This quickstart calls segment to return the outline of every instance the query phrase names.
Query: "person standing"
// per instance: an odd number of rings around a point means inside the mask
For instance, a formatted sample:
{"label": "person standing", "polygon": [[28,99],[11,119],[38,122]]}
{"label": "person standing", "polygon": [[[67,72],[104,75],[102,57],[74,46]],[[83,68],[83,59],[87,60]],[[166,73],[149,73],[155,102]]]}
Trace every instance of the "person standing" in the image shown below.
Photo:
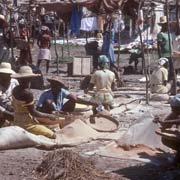
{"label": "person standing", "polygon": [[40,34],[38,39],[37,41],[37,45],[38,45],[40,49],[39,50],[38,60],[37,63],[37,67],[40,68],[40,65],[43,59],[44,60],[46,61],[46,73],[48,73],[49,69],[49,64],[51,60],[51,51],[50,53],[51,41],[50,43],[51,38],[49,28],[46,26],[42,26],[41,30],[41,34]]}
{"label": "person standing", "polygon": [[19,19],[19,24],[20,38],[15,40],[17,41],[16,42],[17,46],[20,50],[20,55],[18,60],[18,64],[19,66],[30,65],[32,64],[32,57],[31,52],[30,45],[29,41],[30,35],[29,29],[26,27],[26,23],[25,19],[21,19],[20,21]]}
{"label": "person standing", "polygon": [[5,61],[7,61],[9,57],[9,50],[6,34],[6,30],[8,26],[8,23],[5,18],[4,15],[0,14],[0,62]]}
{"label": "person standing", "polygon": [[173,80],[174,78],[174,70],[171,57],[172,43],[172,38],[170,35],[170,39],[169,41],[168,27],[167,18],[166,16],[162,16],[161,18],[160,16],[160,23],[159,21],[158,25],[161,26],[161,31],[157,34],[157,38],[158,52],[159,58],[163,57],[168,59],[169,61],[169,71],[168,80]]}

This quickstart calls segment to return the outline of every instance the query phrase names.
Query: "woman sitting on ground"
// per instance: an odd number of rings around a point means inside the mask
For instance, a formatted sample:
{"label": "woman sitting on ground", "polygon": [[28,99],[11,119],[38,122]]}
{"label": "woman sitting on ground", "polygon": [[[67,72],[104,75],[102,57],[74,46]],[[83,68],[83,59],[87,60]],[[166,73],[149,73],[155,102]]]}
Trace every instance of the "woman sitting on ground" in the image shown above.
{"label": "woman sitting on ground", "polygon": [[65,121],[64,122],[64,118],[60,118],[54,115],[40,112],[35,109],[34,102],[33,94],[30,90],[30,85],[31,79],[38,76],[38,74],[34,74],[29,66],[22,66],[19,70],[19,72],[11,76],[12,77],[17,79],[19,83],[19,85],[15,87],[12,93],[13,97],[13,105],[15,114],[14,117],[14,124],[19,126],[34,134],[39,135],[43,135],[50,138],[55,138],[55,133],[46,126],[58,124],[61,125],[66,125],[71,122],[67,120]]}

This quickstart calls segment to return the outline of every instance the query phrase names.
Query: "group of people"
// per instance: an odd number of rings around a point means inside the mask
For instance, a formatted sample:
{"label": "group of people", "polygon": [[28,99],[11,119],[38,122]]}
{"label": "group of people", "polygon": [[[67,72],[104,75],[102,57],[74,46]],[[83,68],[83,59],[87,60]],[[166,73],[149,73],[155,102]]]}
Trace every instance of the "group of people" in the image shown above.
{"label": "group of people", "polygon": [[168,27],[167,18],[166,16],[162,16],[161,18],[160,16],[160,21],[157,25],[161,26],[161,30],[157,35],[157,44],[159,59],[157,65],[154,70],[151,77],[150,84],[151,88],[150,86],[151,93],[164,94],[169,94],[167,93],[174,94],[172,87],[174,87],[176,82],[175,81],[176,78],[175,69],[173,65],[173,58],[172,60],[173,54],[173,43],[171,34],[168,31]]}
{"label": "group of people", "polygon": [[[108,42],[103,44],[102,51],[104,55],[100,55],[97,59],[95,72],[91,76],[89,85],[84,91],[94,90],[95,92],[91,100],[90,101],[86,101],[75,96],[67,89],[62,79],[58,76],[54,76],[47,78],[51,88],[46,90],[41,94],[37,104],[34,99],[33,93],[30,89],[30,84],[33,79],[39,76],[39,74],[34,74],[31,67],[29,66],[32,62],[29,43],[26,47],[20,48],[20,55],[19,60],[20,66],[18,72],[13,71],[10,64],[6,62],[1,62],[0,67],[0,126],[2,126],[6,120],[10,121],[14,125],[20,126],[28,131],[37,135],[43,135],[49,138],[56,138],[56,134],[50,126],[53,125],[57,125],[62,128],[72,122],[73,120],[67,116],[67,118],[59,117],[53,112],[67,113],[71,113],[74,111],[76,103],[84,104],[93,106],[93,112],[96,116],[98,106],[103,105],[105,109],[110,110],[113,106],[114,100],[112,91],[115,87],[116,80],[115,73],[109,70],[109,65],[113,68],[114,60],[114,55],[111,54],[112,47],[112,43],[110,39],[110,34],[109,30],[106,30],[104,36],[104,42]],[[169,41],[166,16],[161,17],[159,25],[162,27],[161,32],[157,35],[159,58],[157,65],[151,76],[150,83],[150,87],[151,93],[164,94],[168,94],[171,90],[172,84],[172,80],[174,80],[174,71],[171,58],[171,37]],[[41,26],[41,32],[38,37],[37,42],[39,49],[37,67],[39,68],[42,60],[46,60],[46,73],[48,73],[50,60],[51,60],[51,53],[50,49],[51,45],[51,34],[50,29],[46,26]],[[179,125],[180,120],[174,121],[170,120],[179,118],[179,114],[180,100],[179,96],[175,96],[171,101],[172,113],[164,122],[160,122],[162,126],[162,132],[173,125]],[[164,144],[178,151],[175,161],[175,163],[180,163],[180,158],[179,139],[171,140],[165,138],[161,138]],[[20,38],[28,43],[29,33],[23,22],[20,25]],[[65,98],[68,100],[64,103]],[[6,28],[4,24],[2,28]]]}
{"label": "group of people", "polygon": [[[19,56],[13,57],[17,67],[18,67],[26,65],[30,65],[32,68],[33,61],[31,51],[31,47],[33,42],[31,41],[32,33],[28,26],[26,21],[25,18],[19,17],[19,19],[17,19],[17,23],[13,24],[13,22],[10,30],[9,26],[10,26],[8,22],[6,21],[5,16],[1,14],[0,17],[0,42],[1,40],[0,62],[7,61],[8,61],[9,57],[9,51],[10,46],[11,48],[15,46],[20,50]],[[42,24],[37,36],[37,44],[39,48],[39,52],[36,65],[39,70],[40,66],[42,60],[46,60],[46,73],[48,73],[49,67],[49,63],[51,59],[50,44],[51,46],[51,38],[52,34],[51,33],[51,29],[48,27],[46,22],[43,23],[45,24]],[[14,55],[12,48],[11,50]]]}
{"label": "group of people", "polygon": [[[30,66],[21,66],[17,74],[11,69],[11,65],[5,61],[0,64],[0,95],[1,99],[0,104],[0,122],[2,126],[6,119],[12,122],[13,125],[17,125],[23,128],[32,133],[46,136],[50,138],[55,138],[55,134],[49,127],[48,125],[59,124],[61,128],[67,124],[71,123],[72,119],[65,118],[59,118],[54,112],[68,113],[72,113],[74,111],[76,103],[84,104],[93,106],[94,115],[96,113],[96,109],[98,105],[103,105],[105,109],[109,109],[113,106],[113,101],[112,88],[115,82],[115,77],[114,73],[108,70],[108,64],[109,62],[106,56],[103,55],[99,57],[99,69],[92,76],[89,87],[88,86],[87,91],[92,89],[95,85],[96,88],[94,97],[92,97],[91,101],[88,101],[78,98],[68,91],[62,79],[58,76],[54,76],[47,78],[47,79],[50,84],[50,89],[45,90],[40,96],[37,105],[34,99],[33,94],[30,89],[30,84],[32,79],[40,75],[38,74],[34,74]],[[66,97],[67,101],[63,102]]]}

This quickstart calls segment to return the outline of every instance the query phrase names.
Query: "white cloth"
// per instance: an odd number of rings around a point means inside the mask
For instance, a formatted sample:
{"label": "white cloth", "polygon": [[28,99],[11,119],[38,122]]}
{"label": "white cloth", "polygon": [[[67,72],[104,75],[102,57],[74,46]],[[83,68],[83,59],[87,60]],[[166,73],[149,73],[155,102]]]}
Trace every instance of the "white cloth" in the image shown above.
{"label": "white cloth", "polygon": [[12,90],[19,84],[17,80],[12,78],[10,82],[10,84],[7,90],[6,91],[4,87],[0,85],[0,99],[7,99],[11,97],[12,95]]}
{"label": "white cloth", "polygon": [[155,69],[152,74],[151,77],[150,83],[150,87],[151,93],[157,93],[161,94],[168,93],[169,89],[170,91],[171,85],[169,84],[168,83],[165,87],[164,82],[165,81],[169,80],[168,79],[168,72],[166,68],[160,66],[156,68]]}
{"label": "white cloth", "polygon": [[9,89],[6,89],[2,86],[0,84],[0,111],[1,111],[3,112],[8,104],[11,103],[12,97],[12,92],[15,87],[19,84],[17,80],[15,79],[11,79],[10,84],[8,88]]}
{"label": "white cloth", "polygon": [[95,17],[89,17],[87,18],[83,18],[81,21],[81,25],[80,30],[87,31],[91,31],[98,30],[98,25],[97,18]]}
{"label": "white cloth", "polygon": [[50,62],[51,58],[51,53],[49,49],[42,49],[42,47],[39,51],[38,60],[49,60]]}

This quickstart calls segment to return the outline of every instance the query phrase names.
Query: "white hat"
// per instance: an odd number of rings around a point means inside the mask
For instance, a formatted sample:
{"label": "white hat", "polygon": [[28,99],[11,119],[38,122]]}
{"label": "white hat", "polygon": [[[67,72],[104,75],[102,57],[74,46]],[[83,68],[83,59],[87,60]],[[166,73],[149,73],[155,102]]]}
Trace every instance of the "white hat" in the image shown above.
{"label": "white hat", "polygon": [[7,62],[2,62],[0,65],[0,73],[9,74],[15,74],[15,73],[11,68],[11,64]]}
{"label": "white hat", "polygon": [[34,74],[31,67],[27,66],[21,66],[18,72],[19,73],[16,73],[10,76],[13,78],[19,79],[20,78],[28,78],[40,76],[40,74]]}
{"label": "white hat", "polygon": [[165,16],[161,16],[160,19],[160,23],[159,21],[158,25],[166,24],[167,22],[167,17]]}
{"label": "white hat", "polygon": [[166,63],[169,62],[167,58],[161,58],[158,60],[158,64],[162,66]]}

